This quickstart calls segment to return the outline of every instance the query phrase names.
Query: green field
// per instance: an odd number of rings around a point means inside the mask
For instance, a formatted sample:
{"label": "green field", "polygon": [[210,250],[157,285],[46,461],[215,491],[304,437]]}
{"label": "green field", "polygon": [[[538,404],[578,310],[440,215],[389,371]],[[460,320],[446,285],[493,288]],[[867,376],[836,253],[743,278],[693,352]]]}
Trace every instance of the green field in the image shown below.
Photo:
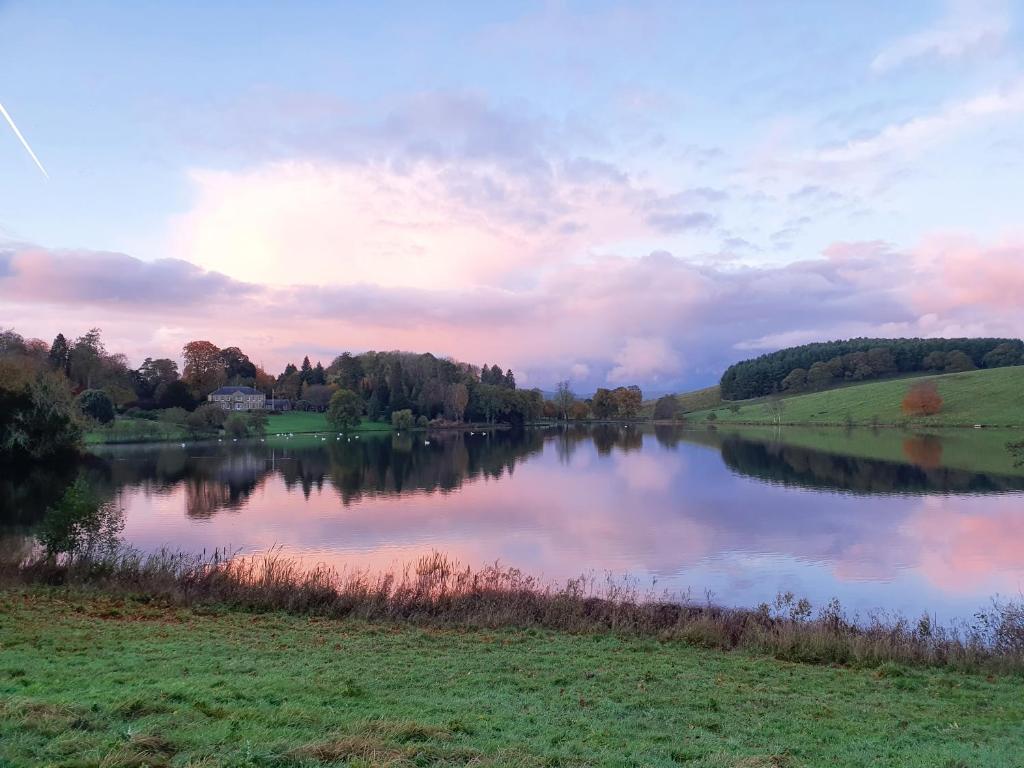
{"label": "green field", "polygon": [[[184,426],[160,421],[119,417],[112,425],[87,431],[84,435],[85,444],[130,443],[189,440],[194,438]],[[325,414],[313,412],[288,412],[275,415],[268,416],[266,431],[268,436],[284,433],[299,434],[326,432],[331,430],[327,423]],[[359,427],[352,431],[379,431],[386,432],[392,430],[389,424],[363,419]]]}
{"label": "green field", "polygon": [[[784,398],[781,420],[783,424],[864,425],[931,427],[956,426],[1024,427],[1024,365],[959,373],[872,382]],[[689,420],[702,423],[713,412],[718,424],[737,423],[773,423],[775,419],[764,400],[742,401],[687,415]],[[931,416],[910,418],[901,411],[901,404],[909,385],[924,381],[934,381],[944,401],[942,412]]]}
{"label": "green field", "polygon": [[[292,411],[269,416],[266,429],[268,435],[274,435],[278,433],[311,433],[331,431],[324,413]],[[391,431],[390,425],[385,423],[371,421],[364,418],[356,431]]]}
{"label": "green field", "polygon": [[887,665],[871,670],[797,664],[649,639],[517,630],[455,631],[204,609],[189,610],[73,592],[30,588],[0,593],[0,765],[9,766],[520,766],[692,766],[727,768],[853,766],[1010,768],[1024,755],[1024,706],[1020,677],[970,675],[942,670]]}

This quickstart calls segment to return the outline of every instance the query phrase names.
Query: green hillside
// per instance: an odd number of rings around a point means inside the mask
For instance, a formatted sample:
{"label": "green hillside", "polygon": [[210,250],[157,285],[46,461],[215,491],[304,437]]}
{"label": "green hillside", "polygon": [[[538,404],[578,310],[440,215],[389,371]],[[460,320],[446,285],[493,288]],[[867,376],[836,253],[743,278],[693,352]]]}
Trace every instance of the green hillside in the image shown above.
{"label": "green hillside", "polygon": [[[782,423],[817,425],[867,425],[931,427],[951,426],[1024,427],[1024,365],[941,375],[879,381],[783,398]],[[715,422],[744,424],[773,423],[781,420],[769,412],[769,403],[764,399],[728,403],[688,415],[689,421],[704,422],[713,413]],[[909,417],[901,411],[901,404],[909,386],[922,381],[934,381],[944,401],[941,413],[926,417]]]}

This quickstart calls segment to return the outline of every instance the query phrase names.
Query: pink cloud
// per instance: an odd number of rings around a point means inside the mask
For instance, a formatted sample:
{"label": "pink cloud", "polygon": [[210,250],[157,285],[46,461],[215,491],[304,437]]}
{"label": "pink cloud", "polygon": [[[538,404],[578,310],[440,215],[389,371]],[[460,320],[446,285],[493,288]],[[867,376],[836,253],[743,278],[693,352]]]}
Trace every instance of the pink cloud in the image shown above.
{"label": "pink cloud", "polygon": [[359,280],[345,280],[342,272],[323,274],[299,252],[287,263],[276,266],[289,281],[262,280],[238,258],[233,278],[180,260],[146,262],[123,254],[53,251],[33,246],[0,246],[0,293],[5,325],[15,325],[25,334],[51,338],[58,331],[73,335],[97,324],[106,330],[112,348],[124,350],[134,362],[154,353],[175,356],[188,339],[211,337],[221,345],[236,344],[274,371],[307,353],[327,361],[342,350],[402,348],[512,367],[527,385],[549,386],[569,376],[579,389],[632,382],[660,388],[705,384],[743,353],[820,339],[856,336],[1019,335],[1024,329],[1024,308],[1016,299],[1024,290],[1023,246],[1012,240],[993,245],[948,238],[926,240],[908,253],[875,242],[834,244],[821,257],[773,267],[702,266],[660,251],[638,258],[604,255],[552,260],[531,270],[516,261],[522,280],[500,257],[475,266],[465,253],[440,262],[430,287],[407,285],[407,272],[397,256],[378,283],[366,264]]}

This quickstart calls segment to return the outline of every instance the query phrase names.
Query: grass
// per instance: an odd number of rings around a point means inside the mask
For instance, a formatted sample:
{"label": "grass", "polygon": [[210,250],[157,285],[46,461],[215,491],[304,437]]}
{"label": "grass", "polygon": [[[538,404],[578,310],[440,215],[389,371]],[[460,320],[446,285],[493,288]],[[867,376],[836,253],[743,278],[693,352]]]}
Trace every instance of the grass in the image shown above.
{"label": "grass", "polygon": [[[722,404],[721,391],[719,385],[714,385],[706,388],[685,393],[680,393],[675,395],[678,404],[680,413],[689,413],[714,408]],[[643,403],[640,415],[645,418],[652,418],[656,399],[652,399]]]}
{"label": "grass", "polygon": [[398,572],[337,571],[325,566],[309,569],[276,553],[252,559],[161,552],[147,555],[83,535],[72,543],[81,554],[15,556],[0,560],[0,585],[68,585],[102,589],[109,594],[163,601],[180,606],[228,606],[257,612],[279,610],[334,619],[351,618],[438,627],[536,628],[581,633],[609,633],[655,637],[726,650],[740,649],[772,654],[788,661],[868,666],[892,662],[1003,674],[1024,674],[1024,605],[1011,602],[991,606],[969,626],[939,627],[927,615],[914,622],[898,617],[848,617],[835,600],[815,611],[810,603],[787,594],[754,610],[731,609],[653,594],[641,594],[632,583],[577,578],[561,586],[545,583],[516,569],[493,566],[474,571],[435,553]]}
{"label": "grass", "polygon": [[[786,397],[781,418],[783,424],[820,425],[864,425],[934,427],[978,426],[1024,428],[1024,366],[959,373],[872,382],[813,393]],[[740,423],[772,423],[776,421],[764,400],[736,402],[690,414],[690,421],[703,422],[714,412],[717,424]],[[942,412],[931,416],[909,417],[901,412],[901,404],[909,385],[929,380],[936,384],[944,402]]]}
{"label": "grass", "polygon": [[[295,434],[334,431],[328,424],[324,413],[291,411],[269,416],[266,430],[268,435],[274,435],[278,433],[291,433]],[[359,427],[352,431],[391,431],[390,424],[363,419]]]}
{"label": "grass", "polygon": [[181,425],[159,421],[118,417],[112,425],[89,430],[84,433],[84,443],[89,444],[157,442],[162,441],[175,441],[187,439],[189,435],[188,429]]}
{"label": "grass", "polygon": [[[195,439],[185,427],[167,422],[119,417],[112,425],[87,431],[84,436],[85,444],[132,443],[189,440]],[[305,434],[332,431],[323,413],[294,411],[268,416],[267,429],[268,437],[280,433]],[[360,426],[351,431],[373,431],[388,432],[392,430],[389,424],[363,419]]]}
{"label": "grass", "polygon": [[573,634],[540,630],[431,628],[202,607],[181,607],[155,600],[114,597],[86,591],[32,587],[0,591],[0,765],[86,767],[382,766],[693,766],[697,768],[791,768],[873,766],[908,768],[999,768],[1019,765],[1024,746],[1021,678],[982,676],[888,664],[865,670],[798,664],[740,653],[726,653],[648,637]]}

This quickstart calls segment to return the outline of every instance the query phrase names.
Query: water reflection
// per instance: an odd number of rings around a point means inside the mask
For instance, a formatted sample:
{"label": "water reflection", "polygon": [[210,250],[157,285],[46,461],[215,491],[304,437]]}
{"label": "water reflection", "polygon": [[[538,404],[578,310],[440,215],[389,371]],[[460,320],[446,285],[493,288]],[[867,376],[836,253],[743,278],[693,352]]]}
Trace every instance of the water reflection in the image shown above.
{"label": "water reflection", "polygon": [[[785,588],[821,601],[837,594],[855,608],[878,607],[965,615],[996,593],[1016,593],[1024,582],[1024,476],[1007,471],[989,473],[945,466],[966,451],[935,436],[885,435],[887,458],[869,458],[711,431],[605,426],[529,430],[522,433],[364,435],[360,440],[308,439],[260,443],[176,445],[105,448],[77,469],[91,489],[123,511],[123,538],[141,548],[168,547],[193,551],[227,546],[254,553],[276,545],[297,556],[338,565],[389,566],[436,548],[473,565],[499,560],[554,579],[600,570],[653,578],[668,589],[709,588],[725,603],[754,604]],[[9,529],[40,527],[44,510],[76,476],[74,470],[0,483],[1,522]]]}

